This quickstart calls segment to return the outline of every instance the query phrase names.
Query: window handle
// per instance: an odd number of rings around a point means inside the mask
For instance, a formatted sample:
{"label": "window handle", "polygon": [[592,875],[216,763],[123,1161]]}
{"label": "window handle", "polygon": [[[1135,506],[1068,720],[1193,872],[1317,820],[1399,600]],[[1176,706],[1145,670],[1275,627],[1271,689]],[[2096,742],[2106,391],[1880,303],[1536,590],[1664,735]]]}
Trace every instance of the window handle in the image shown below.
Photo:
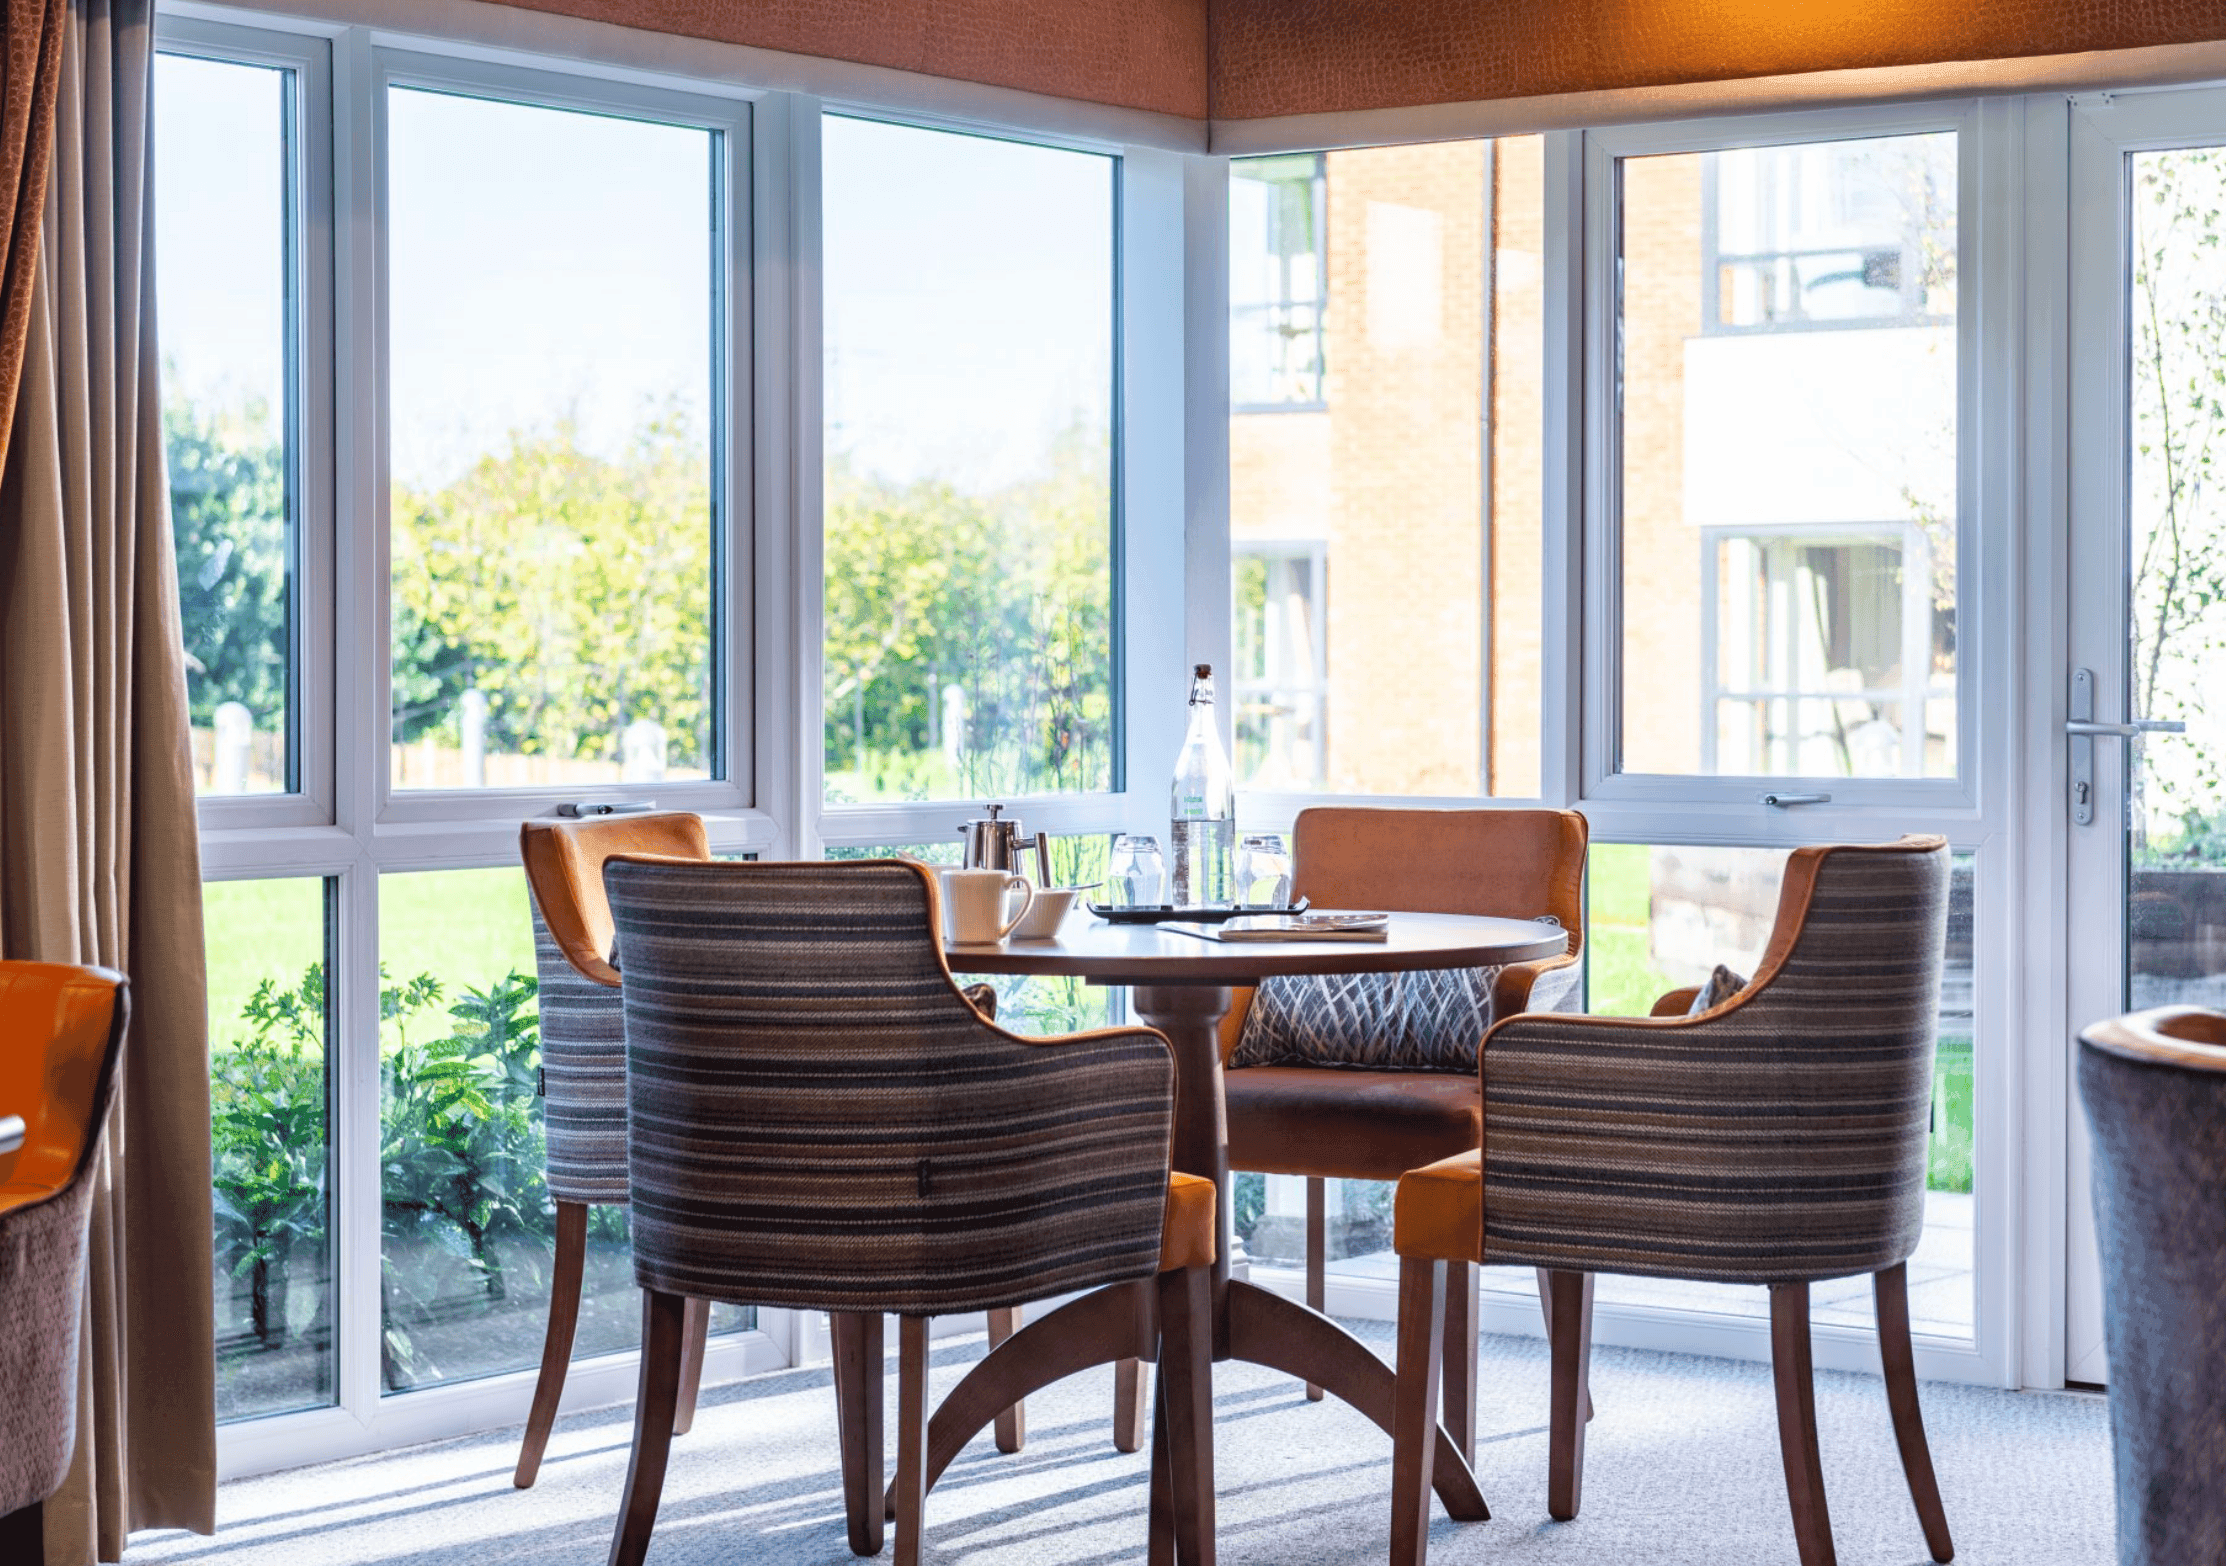
{"label": "window handle", "polygon": [[559,815],[577,818],[589,818],[646,813],[656,810],[655,800],[641,801],[577,801],[560,803],[556,810]]}
{"label": "window handle", "polygon": [[1824,804],[1831,802],[1832,794],[1823,792],[1805,793],[1788,793],[1770,792],[1760,796],[1759,802],[1767,806],[1778,808]]}
{"label": "window handle", "polygon": [[2101,722],[2083,719],[2071,719],[2066,722],[2065,733],[2074,737],[2107,737],[2130,738],[2145,733],[2185,733],[2185,722],[2174,720],[2137,719],[2122,723]]}

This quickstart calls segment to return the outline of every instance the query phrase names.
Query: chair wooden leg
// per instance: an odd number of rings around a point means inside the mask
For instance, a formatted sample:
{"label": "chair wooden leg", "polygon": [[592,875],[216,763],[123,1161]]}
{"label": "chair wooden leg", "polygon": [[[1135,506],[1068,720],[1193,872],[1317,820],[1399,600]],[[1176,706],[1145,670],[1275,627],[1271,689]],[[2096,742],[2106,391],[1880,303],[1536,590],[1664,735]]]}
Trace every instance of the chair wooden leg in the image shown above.
{"label": "chair wooden leg", "polygon": [[1401,1260],[1397,1342],[1390,1566],[1422,1566],[1426,1559],[1438,1422],[1448,1265],[1442,1261],[1405,1256]]}
{"label": "chair wooden leg", "polygon": [[559,1407],[575,1337],[581,1294],[588,1209],[585,1203],[558,1201],[556,1207],[555,1247],[550,1300],[541,1365],[513,1482],[519,1489],[533,1486]]}
{"label": "chair wooden leg", "polygon": [[894,1560],[897,1566],[919,1566],[922,1555],[922,1521],[925,1493],[929,1319],[924,1317],[904,1316],[899,1318],[899,1397]]}
{"label": "chair wooden leg", "polygon": [[680,1376],[685,1302],[681,1296],[644,1290],[643,1342],[633,1441],[622,1506],[609,1557],[609,1566],[641,1566],[655,1525],[669,1455]]}
{"label": "chair wooden leg", "polygon": [[1836,1560],[1823,1481],[1816,1425],[1809,1323],[1809,1291],[1806,1283],[1771,1284],[1772,1355],[1781,1448],[1793,1523],[1801,1566],[1835,1566]]}
{"label": "chair wooden leg", "polygon": [[14,1511],[0,1516],[0,1561],[28,1563],[33,1566],[44,1561],[43,1501],[34,1501]]}
{"label": "chair wooden leg", "polygon": [[[1538,1292],[1547,1337],[1550,1345],[1553,1332],[1552,1288],[1553,1273],[1543,1267],[1535,1268]],[[1594,1416],[1594,1408],[1588,1387],[1583,1402],[1583,1418],[1589,1423]],[[1590,1316],[1589,1306],[1586,1315],[1588,1332]]]}
{"label": "chair wooden leg", "polygon": [[1145,1376],[1143,1361],[1131,1358],[1116,1362],[1113,1443],[1116,1451],[1133,1454],[1141,1448],[1149,1384]]}
{"label": "chair wooden leg", "polygon": [[1211,1372],[1213,1332],[1209,1268],[1166,1270],[1158,1279],[1160,1338],[1157,1417],[1154,1440],[1155,1460],[1161,1450],[1160,1430],[1164,1430],[1168,1497],[1174,1553],[1178,1566],[1215,1566],[1215,1516]]}
{"label": "chair wooden leg", "polygon": [[[1168,1445],[1168,1429],[1165,1417],[1155,1417],[1153,1431],[1152,1468],[1150,1485],[1147,1566],[1177,1566],[1174,1513],[1172,1498],[1173,1474]],[[1163,1407],[1165,1392],[1162,1378],[1158,1402]]]}
{"label": "chair wooden leg", "polygon": [[[1313,1310],[1326,1313],[1326,1181],[1319,1177],[1307,1177],[1306,1182],[1306,1227],[1305,1231],[1306,1303]],[[1306,1386],[1306,1398],[1311,1401],[1321,1401],[1325,1392],[1320,1385],[1309,1382]]]}
{"label": "chair wooden leg", "polygon": [[1550,1402],[1548,1511],[1556,1521],[1573,1521],[1580,1507],[1587,1417],[1593,1282],[1592,1274],[1557,1271],[1550,1274],[1549,1333],[1552,1365]]}
{"label": "chair wooden leg", "polygon": [[1478,1298],[1479,1268],[1471,1262],[1448,1263],[1442,1358],[1443,1369],[1444,1427],[1465,1461],[1473,1467],[1475,1456],[1476,1393],[1479,1358],[1478,1331]]}
{"label": "chair wooden leg", "polygon": [[1932,1559],[1942,1564],[1953,1560],[1954,1548],[1932,1464],[1920,1406],[1910,1334],[1905,1262],[1874,1274],[1874,1293],[1886,1392],[1901,1461]]}
{"label": "chair wooden leg", "polygon": [[[1000,1453],[1013,1454],[1023,1451],[1025,1440],[1025,1404],[1016,1403],[995,1417],[995,1444]],[[993,1350],[1020,1329],[1023,1322],[1022,1307],[1014,1306],[988,1310],[987,1336],[989,1348]]]}
{"label": "chair wooden leg", "polygon": [[674,1428],[674,1435],[685,1435],[692,1426],[700,1385],[707,1342],[710,1301],[691,1297],[686,1302],[683,1327],[683,1357]]}
{"label": "chair wooden leg", "polygon": [[885,1391],[883,1319],[879,1313],[832,1313],[830,1318],[843,1490],[850,1548],[858,1557],[878,1556],[884,1542],[884,1405]]}

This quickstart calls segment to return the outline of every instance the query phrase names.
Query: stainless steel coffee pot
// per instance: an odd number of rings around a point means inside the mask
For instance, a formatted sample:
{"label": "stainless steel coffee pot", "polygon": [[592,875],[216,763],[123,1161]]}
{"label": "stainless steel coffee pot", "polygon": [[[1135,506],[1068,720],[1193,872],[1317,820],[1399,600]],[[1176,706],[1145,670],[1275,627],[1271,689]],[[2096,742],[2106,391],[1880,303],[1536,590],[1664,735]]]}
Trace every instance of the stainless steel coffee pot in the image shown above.
{"label": "stainless steel coffee pot", "polygon": [[988,816],[963,822],[958,829],[964,842],[962,868],[1000,870],[1009,873],[1022,873],[1021,853],[1032,848],[1034,853],[1037,885],[1048,888],[1052,883],[1048,852],[1050,839],[1048,833],[1025,834],[1021,821],[1001,817],[1002,804],[987,805]]}

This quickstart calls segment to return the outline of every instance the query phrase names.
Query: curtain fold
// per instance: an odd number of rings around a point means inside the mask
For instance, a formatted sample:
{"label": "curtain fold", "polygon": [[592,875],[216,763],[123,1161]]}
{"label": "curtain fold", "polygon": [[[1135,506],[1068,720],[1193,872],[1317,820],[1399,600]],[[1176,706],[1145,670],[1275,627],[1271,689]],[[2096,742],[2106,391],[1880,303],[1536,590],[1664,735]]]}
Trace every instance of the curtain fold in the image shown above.
{"label": "curtain fold", "polygon": [[7,215],[6,231],[0,238],[0,465],[4,465],[8,431],[22,371],[52,143],[67,0],[5,0],[0,9],[0,212]]}
{"label": "curtain fold", "polygon": [[47,1506],[48,1566],[120,1560],[129,1531],[152,1526],[213,1529],[215,1456],[206,998],[198,846],[181,633],[163,466],[152,254],[152,0],[70,0],[61,36],[52,151],[0,500],[0,956],[109,964],[130,976],[135,999],[120,1088],[92,1220],[76,1454],[68,1481]]}

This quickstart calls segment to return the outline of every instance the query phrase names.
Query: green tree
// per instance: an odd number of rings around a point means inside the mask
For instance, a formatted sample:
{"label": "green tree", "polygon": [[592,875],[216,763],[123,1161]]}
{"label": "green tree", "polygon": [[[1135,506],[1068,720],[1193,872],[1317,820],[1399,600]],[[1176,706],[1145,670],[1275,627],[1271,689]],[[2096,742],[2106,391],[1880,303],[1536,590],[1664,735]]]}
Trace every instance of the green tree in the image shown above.
{"label": "green tree", "polygon": [[406,742],[447,721],[458,693],[475,687],[489,697],[489,748],[529,755],[618,760],[626,725],[646,717],[665,724],[674,760],[699,767],[709,760],[711,487],[703,442],[677,413],[649,419],[620,461],[581,451],[571,426],[513,435],[506,449],[483,457],[455,481],[429,494],[397,489],[393,505],[393,600],[396,631],[396,734]]}
{"label": "green tree", "polygon": [[286,704],[288,624],[287,575],[289,554],[284,451],[270,435],[267,413],[257,404],[229,416],[173,396],[163,408],[173,534],[177,555],[183,640],[189,668],[189,700],[192,723],[207,727],[220,703],[241,701],[265,726]]}

